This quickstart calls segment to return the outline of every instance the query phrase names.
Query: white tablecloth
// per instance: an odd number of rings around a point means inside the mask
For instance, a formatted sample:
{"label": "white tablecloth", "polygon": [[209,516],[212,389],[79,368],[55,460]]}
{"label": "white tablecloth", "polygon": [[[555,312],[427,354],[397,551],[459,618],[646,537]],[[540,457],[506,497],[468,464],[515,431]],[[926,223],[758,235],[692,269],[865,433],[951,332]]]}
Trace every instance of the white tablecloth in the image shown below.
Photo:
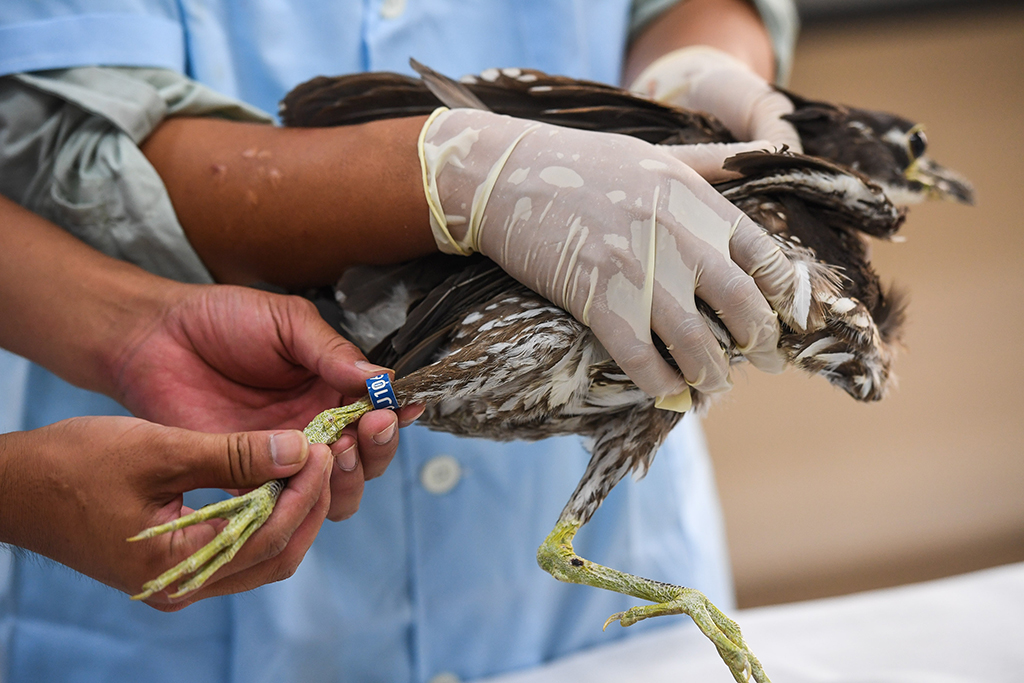
{"label": "white tablecloth", "polygon": [[[1024,683],[1024,563],[925,583],[834,598],[741,611],[731,614],[743,628],[744,637],[775,683]],[[670,682],[730,683],[734,681],[712,645],[692,624],[669,627],[626,641],[584,652],[533,670],[490,679],[490,683],[563,683],[568,681],[591,683],[642,681],[646,683]]]}

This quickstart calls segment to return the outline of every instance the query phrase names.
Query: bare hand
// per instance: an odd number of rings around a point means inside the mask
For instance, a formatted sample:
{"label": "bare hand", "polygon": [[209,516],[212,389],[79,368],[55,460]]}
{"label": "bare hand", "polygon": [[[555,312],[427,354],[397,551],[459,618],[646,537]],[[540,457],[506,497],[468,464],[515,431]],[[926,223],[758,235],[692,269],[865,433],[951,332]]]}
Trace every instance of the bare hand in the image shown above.
{"label": "bare hand", "polygon": [[[319,316],[314,306],[303,298],[277,295],[244,287],[170,285],[167,310],[125,343],[112,366],[118,400],[136,415],[160,423],[204,431],[303,428],[319,412],[366,395],[365,380],[383,370],[368,363],[358,349],[335,333]],[[396,415],[387,410],[368,413],[331,447],[336,459],[331,480],[332,502],[328,517],[336,521],[351,516],[357,509],[364,481],[381,475],[393,457],[398,444],[397,427],[411,423],[423,409],[409,406]]]}
{"label": "bare hand", "polygon": [[291,576],[312,543],[332,503],[329,470],[332,459],[327,445],[309,445],[299,431],[208,434],[165,427],[129,417],[91,417],[66,420],[31,432],[18,432],[0,436],[0,469],[3,505],[0,515],[0,540],[38,552],[126,593],[136,593],[144,582],[187,557],[212,539],[224,522],[206,522],[155,538],[128,544],[125,539],[148,527],[170,521],[193,511],[183,505],[182,492],[198,488],[250,488],[272,479],[290,477],[271,518],[252,537],[231,563],[220,569],[202,589],[178,601],[170,601],[165,590],[147,599],[147,604],[165,611],[175,611],[199,599],[247,590]]}

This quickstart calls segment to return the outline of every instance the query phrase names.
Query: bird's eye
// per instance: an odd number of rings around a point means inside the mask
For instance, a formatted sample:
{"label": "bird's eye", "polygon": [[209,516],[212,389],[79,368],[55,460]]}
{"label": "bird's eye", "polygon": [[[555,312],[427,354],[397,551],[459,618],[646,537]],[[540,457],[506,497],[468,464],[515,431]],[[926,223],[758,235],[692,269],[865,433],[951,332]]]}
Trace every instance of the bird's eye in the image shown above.
{"label": "bird's eye", "polygon": [[908,148],[912,161],[924,155],[927,147],[927,139],[922,128],[916,128],[911,130],[907,139]]}

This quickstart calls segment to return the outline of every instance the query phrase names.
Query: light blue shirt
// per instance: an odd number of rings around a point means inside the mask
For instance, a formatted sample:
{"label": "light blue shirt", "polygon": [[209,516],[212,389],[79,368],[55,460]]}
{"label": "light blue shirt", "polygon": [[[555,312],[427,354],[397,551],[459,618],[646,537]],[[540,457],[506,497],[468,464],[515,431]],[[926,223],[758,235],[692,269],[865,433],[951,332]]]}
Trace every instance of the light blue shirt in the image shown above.
{"label": "light blue shirt", "polygon": [[[398,454],[386,474],[368,485],[359,514],[344,523],[327,523],[293,578],[241,595],[205,600],[175,614],[163,614],[52,562],[0,550],[0,683],[52,681],[354,681],[423,682],[448,671],[465,680],[532,665],[672,620],[652,620],[627,629],[600,630],[606,616],[635,604],[631,598],[587,587],[560,584],[537,567],[534,555],[583,472],[588,456],[575,437],[503,444],[456,438],[415,427],[403,431]],[[631,16],[627,0],[517,0],[473,3],[466,0],[394,0],[354,2],[285,2],[281,0],[108,0],[85,2],[6,0],[0,7],[0,74],[94,64],[162,67],[184,73],[223,93],[270,111],[290,87],[312,76],[366,70],[407,71],[410,56],[453,76],[505,65],[530,68],[617,83]],[[724,609],[732,604],[727,560],[709,460],[695,419],[687,418],[665,443],[644,482],[622,481],[575,541],[583,557],[636,574],[700,589]],[[82,414],[123,414],[111,400],[72,387],[43,370],[1,355],[0,418],[26,430]]]}

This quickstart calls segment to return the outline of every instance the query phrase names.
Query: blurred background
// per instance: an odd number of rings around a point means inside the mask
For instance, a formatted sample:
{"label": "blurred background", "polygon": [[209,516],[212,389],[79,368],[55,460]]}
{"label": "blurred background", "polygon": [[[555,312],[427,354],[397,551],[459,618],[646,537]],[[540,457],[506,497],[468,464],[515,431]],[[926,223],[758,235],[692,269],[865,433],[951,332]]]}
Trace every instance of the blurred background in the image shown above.
{"label": "blurred background", "polygon": [[935,578],[1024,559],[1024,303],[1024,3],[806,0],[800,3],[804,24],[790,88],[805,96],[898,113],[925,125],[932,158],[967,175],[975,184],[978,205],[929,204],[913,207],[903,230],[906,243],[875,243],[874,262],[884,280],[895,280],[911,293],[906,350],[897,362],[900,387],[880,404],[860,405],[822,380],[791,371],[782,377],[769,377],[750,371],[737,377],[735,390],[709,413],[706,427],[724,505],[739,602],[744,607],[812,598]]}

